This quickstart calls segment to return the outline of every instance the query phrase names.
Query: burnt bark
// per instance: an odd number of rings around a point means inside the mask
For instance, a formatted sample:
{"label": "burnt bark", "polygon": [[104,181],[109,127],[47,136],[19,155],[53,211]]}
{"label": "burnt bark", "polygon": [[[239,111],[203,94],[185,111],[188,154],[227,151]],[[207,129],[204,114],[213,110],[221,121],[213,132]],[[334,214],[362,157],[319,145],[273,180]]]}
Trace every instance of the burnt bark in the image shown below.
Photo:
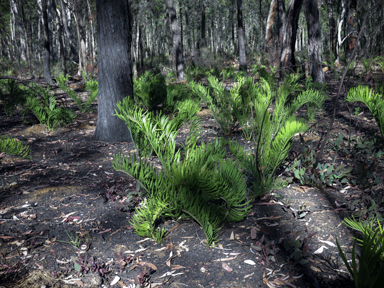
{"label": "burnt bark", "polygon": [[314,82],[320,83],[324,83],[325,81],[324,73],[322,69],[322,58],[321,54],[322,50],[321,33],[319,11],[317,4],[314,0],[306,0],[305,7],[305,14],[307,23],[308,35],[308,43],[307,47],[308,51],[308,73],[312,78]]}
{"label": "burnt bark", "polygon": [[42,10],[44,26],[44,54],[43,58],[44,76],[45,79],[48,84],[51,84],[52,82],[50,67],[50,44],[49,37],[48,16],[48,9],[47,0],[42,0]]}
{"label": "burnt bark", "polygon": [[298,26],[298,22],[301,8],[304,0],[290,0],[287,10],[283,28],[283,34],[282,49],[280,59],[280,78],[282,79],[287,73],[291,73],[295,70],[296,66],[294,54],[295,50],[295,45],[297,33]]}
{"label": "burnt bark", "polygon": [[129,0],[96,0],[97,18],[98,63],[98,79],[99,83],[98,100],[98,116],[95,134],[95,138],[98,140],[115,142],[120,141],[131,141],[129,130],[124,122],[115,116],[116,103],[126,97],[133,97],[133,84],[131,64],[132,18]]}
{"label": "burnt bark", "polygon": [[174,58],[176,62],[176,69],[177,77],[179,81],[185,80],[184,64],[183,53],[181,46],[181,41],[180,30],[178,24],[174,2],[173,0],[166,0],[166,2],[167,12],[171,23],[173,43],[174,55],[173,59]]}
{"label": "burnt bark", "polygon": [[237,0],[237,7],[238,13],[237,17],[238,23],[238,30],[239,60],[239,70],[242,71],[247,72],[246,52],[245,49],[245,36],[243,24],[242,2],[242,0]]}

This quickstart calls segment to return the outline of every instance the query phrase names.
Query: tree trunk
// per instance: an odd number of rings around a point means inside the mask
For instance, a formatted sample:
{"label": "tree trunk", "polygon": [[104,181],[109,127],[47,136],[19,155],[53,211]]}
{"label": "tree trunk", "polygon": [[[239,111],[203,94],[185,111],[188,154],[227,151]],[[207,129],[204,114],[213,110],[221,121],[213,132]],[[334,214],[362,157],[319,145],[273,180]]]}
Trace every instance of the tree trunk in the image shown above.
{"label": "tree trunk", "polygon": [[83,17],[85,11],[86,11],[83,6],[84,3],[83,0],[75,0],[74,2],[73,0],[74,8],[74,12],[76,19],[77,34],[78,38],[79,58],[78,75],[82,75],[81,74],[85,69],[87,64],[86,53],[86,35],[84,21]]}
{"label": "tree trunk", "polygon": [[333,53],[335,60],[337,56],[336,53],[336,23],[333,8],[333,0],[327,0],[328,21],[329,22],[330,32],[330,47],[331,53],[332,55]]}
{"label": "tree trunk", "polygon": [[67,42],[69,44],[70,52],[70,58],[73,60],[76,56],[77,52],[74,46],[72,39],[72,35],[69,22],[67,11],[68,9],[67,4],[64,3],[64,0],[59,0],[61,8],[62,18],[64,26]]}
{"label": "tree trunk", "polygon": [[266,46],[266,52],[269,53],[270,53],[273,47],[272,29],[273,25],[274,16],[276,9],[276,0],[272,0],[270,6],[269,12],[267,20],[266,29],[266,34],[265,38]]}
{"label": "tree trunk", "polygon": [[245,48],[245,36],[243,24],[242,4],[242,0],[237,0],[238,17],[238,30],[239,60],[239,70],[244,72],[245,74],[247,71],[246,53]]}
{"label": "tree trunk", "polygon": [[173,35],[173,46],[176,63],[176,69],[177,77],[179,81],[185,80],[185,78],[183,52],[181,48],[181,41],[180,32],[177,19],[176,12],[173,0],[166,0],[167,12],[169,18],[171,22],[172,31]]}
{"label": "tree trunk", "polygon": [[64,75],[64,77],[67,73],[65,55],[66,53],[65,48],[63,44],[62,29],[62,24],[58,13],[57,8],[55,1],[56,0],[52,0],[53,10],[54,12],[55,10],[55,15],[57,31],[58,36],[57,34],[59,45],[60,55],[61,65],[61,69]]}
{"label": "tree trunk", "polygon": [[[33,75],[32,66],[32,57],[31,52],[32,34],[31,32],[30,37],[28,37],[27,20],[23,1],[21,1],[20,4],[21,8],[22,20],[25,40],[26,40],[27,57],[29,69],[31,76]],[[31,21],[31,15],[29,20]]]}
{"label": "tree trunk", "polygon": [[308,73],[312,78],[314,82],[321,83],[323,84],[325,82],[324,73],[322,69],[322,59],[321,54],[322,50],[321,43],[321,33],[319,12],[317,4],[314,0],[306,0],[305,11],[306,18],[308,31],[308,43],[307,47],[308,51]]}
{"label": "tree trunk", "polygon": [[302,4],[303,4],[303,0],[290,0],[288,7],[284,24],[283,29],[283,33],[282,49],[280,59],[280,79],[284,78],[284,74],[288,74],[293,72],[295,68],[295,57],[294,57],[296,37],[300,12]]}
{"label": "tree trunk", "polygon": [[129,130],[124,122],[115,116],[116,103],[126,97],[133,97],[133,83],[131,65],[132,18],[129,0],[96,0],[97,22],[98,60],[99,58],[98,66],[99,70],[98,75],[99,82],[98,103],[98,116],[95,134],[96,140],[109,141],[131,141]]}
{"label": "tree trunk", "polygon": [[357,3],[356,0],[351,0],[350,3],[348,17],[348,24],[347,22],[348,27],[347,31],[348,35],[347,41],[346,58],[348,61],[356,44],[356,39],[354,35],[355,29],[354,24],[355,26],[356,12],[356,7]]}
{"label": "tree trunk", "polygon": [[336,56],[335,63],[339,63],[340,59],[339,58],[339,50],[342,44],[345,40],[346,39],[342,40],[341,36],[341,32],[343,25],[346,10],[345,7],[344,0],[341,0],[342,11],[341,13],[340,20],[338,26],[338,42],[336,46]]}
{"label": "tree trunk", "polygon": [[44,54],[43,59],[44,59],[43,63],[44,69],[44,77],[47,83],[50,84],[52,83],[51,73],[50,68],[50,47],[49,43],[50,43],[49,39],[49,35],[48,18],[48,9],[47,0],[42,0],[42,10],[44,25],[43,23],[44,29]]}
{"label": "tree trunk", "polygon": [[200,6],[201,4],[201,19],[200,34],[200,38],[198,50],[199,48],[200,50],[206,46],[205,31],[206,30],[205,26],[206,22],[205,6],[205,2],[206,1],[202,0]]}

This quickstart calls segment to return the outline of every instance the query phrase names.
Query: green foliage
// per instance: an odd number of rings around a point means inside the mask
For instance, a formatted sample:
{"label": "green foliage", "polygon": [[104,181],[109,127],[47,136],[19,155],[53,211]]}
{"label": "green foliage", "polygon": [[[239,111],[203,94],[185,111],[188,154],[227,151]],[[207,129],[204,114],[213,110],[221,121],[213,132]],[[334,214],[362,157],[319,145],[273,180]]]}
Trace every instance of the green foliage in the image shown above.
{"label": "green foliage", "polygon": [[41,124],[43,124],[48,130],[52,130],[60,126],[73,121],[77,117],[71,110],[57,106],[55,97],[49,93],[49,88],[45,89],[40,87],[35,86],[33,90],[37,91],[41,96],[40,100],[37,95],[32,95],[28,96],[26,101],[24,113],[28,110],[31,110],[37,118]]}
{"label": "green foliage", "polygon": [[[307,127],[303,120],[296,118],[295,112],[303,105],[310,103],[320,108],[326,96],[315,90],[311,89],[302,92],[288,103],[288,97],[299,89],[297,82],[297,76],[292,75],[283,82],[276,95],[273,94],[267,81],[262,79],[259,84],[252,84],[253,104],[254,112],[253,125],[254,129],[253,138],[255,151],[246,151],[235,142],[230,142],[230,148],[235,157],[240,163],[251,185],[252,195],[258,196],[286,185],[285,181],[279,181],[275,174],[278,168],[286,158],[292,145],[292,138],[298,133],[306,132]],[[272,105],[274,101],[274,108],[272,114]]]}
{"label": "green foliage", "polygon": [[[363,233],[363,239],[355,239],[351,254],[352,260],[351,265],[348,261],[337,240],[337,246],[340,254],[349,272],[352,276],[355,283],[355,287],[382,287],[384,279],[384,263],[383,259],[384,253],[384,235],[382,227],[379,222],[377,228],[373,231],[373,222],[365,226],[354,219],[346,219],[344,224]],[[359,242],[361,246],[361,250],[360,254],[356,254],[356,243]]]}
{"label": "green foliage", "polygon": [[376,121],[379,126],[382,136],[384,137],[384,100],[382,99],[382,95],[375,93],[375,91],[365,86],[358,86],[358,87],[350,89],[346,99],[349,102],[363,102],[369,109],[373,115]]}
{"label": "green foliage", "polygon": [[0,98],[2,101],[3,106],[5,114],[9,117],[11,117],[16,109],[18,105],[24,105],[25,101],[26,101],[26,97],[29,93],[19,85],[18,84],[15,80],[1,80],[0,83]]}
{"label": "green foliage", "polygon": [[207,238],[207,244],[211,245],[216,242],[220,224],[224,221],[237,221],[243,219],[250,210],[249,203],[245,201],[246,185],[245,181],[235,162],[223,160],[225,153],[222,142],[218,140],[212,144],[204,144],[197,148],[197,143],[201,120],[196,117],[192,118],[190,131],[182,150],[176,151],[176,143],[177,131],[173,127],[177,124],[163,115],[157,122],[151,121],[148,113],[137,112],[131,119],[135,121],[147,139],[162,164],[162,169],[156,169],[145,159],[137,158],[135,154],[127,156],[120,154],[114,156],[113,165],[114,169],[125,172],[138,180],[146,192],[147,200],[142,203],[141,207],[137,208],[131,222],[135,230],[140,236],[151,237],[159,241],[166,231],[156,227],[159,220],[165,217],[170,217],[177,219],[181,216],[191,216],[202,226]]}
{"label": "green foliage", "polygon": [[295,233],[296,238],[292,239],[284,239],[284,246],[285,250],[289,252],[289,259],[294,261],[295,265],[297,263],[304,265],[308,262],[307,257],[309,256],[310,244],[312,237],[317,234],[317,232],[313,233],[307,234],[302,241],[299,239],[299,234],[303,233],[303,231],[299,231]]}
{"label": "green foliage", "polygon": [[337,153],[335,154],[333,164],[323,163],[325,164],[318,163],[318,167],[314,167],[316,160],[317,154],[313,146],[313,142],[311,140],[305,141],[301,139],[302,144],[301,153],[300,157],[296,158],[290,169],[293,173],[293,175],[296,179],[300,181],[301,185],[308,185],[323,188],[327,185],[332,186],[336,185],[339,186],[348,182],[348,179],[352,177],[350,173],[353,168],[351,167],[347,168],[344,164],[337,166],[335,164]]}
{"label": "green foliage", "polygon": [[208,106],[211,111],[216,122],[219,126],[220,130],[226,135],[231,134],[236,127],[237,117],[238,112],[237,110],[241,100],[239,93],[240,88],[242,84],[240,83],[231,88],[228,92],[221,82],[214,76],[211,75],[207,77],[208,83],[208,87],[204,87],[203,85],[193,82],[189,82],[188,84],[192,91],[202,99]]}
{"label": "green foliage", "polygon": [[78,107],[81,112],[83,113],[91,110],[90,106],[93,102],[97,96],[98,92],[98,82],[95,80],[87,80],[85,85],[85,89],[90,90],[91,90],[91,95],[84,103],[80,96],[77,95],[75,91],[74,91],[66,85],[67,81],[68,81],[69,75],[63,76],[65,75],[61,74],[56,78],[59,83],[60,88],[72,98],[72,99]]}
{"label": "green foliage", "polygon": [[374,63],[375,59],[371,59],[363,58],[361,59],[364,69],[364,74],[370,73],[369,72],[370,70],[373,63]]}
{"label": "green foliage", "polygon": [[227,69],[223,69],[220,74],[222,77],[222,82],[224,82],[228,79],[230,78],[234,79],[235,77],[235,68],[232,66],[231,66]]}
{"label": "green foliage", "polygon": [[19,141],[6,136],[0,136],[0,152],[4,152],[4,153],[25,158],[30,158],[30,149],[28,146],[24,145]]}
{"label": "green foliage", "polygon": [[[116,115],[126,123],[131,134],[132,139],[136,148],[141,156],[146,157],[151,156],[154,150],[149,140],[143,127],[149,123],[143,123],[144,120],[161,126],[165,123],[168,116],[148,112],[141,108],[137,107],[132,99],[127,97],[121,102],[120,100],[117,104],[119,111]],[[189,99],[181,102],[174,103],[175,107],[174,111],[177,115],[171,120],[168,128],[171,133],[176,133],[184,123],[190,120],[200,109],[199,104],[192,100]]]}
{"label": "green foliage", "polygon": [[165,82],[165,78],[161,73],[154,74],[147,70],[144,75],[140,76],[138,79],[134,79],[133,83],[134,85],[134,97],[135,103],[139,104],[142,108],[149,109],[153,109],[154,106],[164,103],[167,97],[167,88]]}
{"label": "green foliage", "polygon": [[374,60],[375,63],[380,66],[381,69],[384,74],[384,57],[382,56],[377,56]]}

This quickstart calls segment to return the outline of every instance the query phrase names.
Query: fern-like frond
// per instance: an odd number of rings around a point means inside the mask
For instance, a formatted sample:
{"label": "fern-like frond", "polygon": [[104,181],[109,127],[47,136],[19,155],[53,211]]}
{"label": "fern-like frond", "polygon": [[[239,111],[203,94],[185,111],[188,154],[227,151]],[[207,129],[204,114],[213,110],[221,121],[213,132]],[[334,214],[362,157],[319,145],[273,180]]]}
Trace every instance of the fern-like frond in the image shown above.
{"label": "fern-like frond", "polygon": [[30,158],[30,151],[31,153],[29,146],[25,145],[24,146],[21,142],[6,136],[0,136],[0,152],[4,152],[4,153],[25,158]]}

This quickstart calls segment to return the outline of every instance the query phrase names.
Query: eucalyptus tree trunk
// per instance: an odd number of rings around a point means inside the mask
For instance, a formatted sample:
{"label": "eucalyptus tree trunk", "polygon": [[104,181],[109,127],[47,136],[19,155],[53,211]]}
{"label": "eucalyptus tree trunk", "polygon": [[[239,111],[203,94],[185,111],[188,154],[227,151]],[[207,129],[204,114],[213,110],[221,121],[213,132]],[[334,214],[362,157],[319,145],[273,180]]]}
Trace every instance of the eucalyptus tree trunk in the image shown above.
{"label": "eucalyptus tree trunk", "polygon": [[181,46],[181,41],[180,32],[178,24],[176,12],[173,0],[166,0],[167,13],[169,18],[170,18],[173,36],[173,46],[176,63],[176,70],[178,81],[180,81],[185,80],[184,61],[183,56],[183,52]]}
{"label": "eucalyptus tree trunk", "polygon": [[245,36],[243,22],[242,4],[242,0],[237,0],[237,6],[238,12],[237,16],[238,24],[238,30],[239,60],[239,70],[242,71],[247,72],[246,52],[245,49]]}
{"label": "eucalyptus tree trunk", "polygon": [[327,4],[328,20],[328,24],[330,28],[330,46],[331,54],[333,54],[335,58],[337,57],[336,50],[336,23],[333,8],[333,0],[327,0]]}
{"label": "eucalyptus tree trunk", "polygon": [[68,74],[67,73],[66,65],[66,61],[65,57],[66,53],[65,48],[63,42],[62,29],[63,25],[62,25],[59,13],[59,11],[57,8],[55,0],[52,0],[53,10],[55,13],[56,26],[57,34],[59,45],[59,50],[61,65],[61,69],[64,75]]}
{"label": "eucalyptus tree trunk", "polygon": [[205,0],[201,0],[200,4],[201,14],[200,33],[200,39],[198,43],[198,49],[200,49],[200,52],[206,45],[206,40],[205,36],[206,28],[206,17],[205,8],[206,8],[205,4]]}
{"label": "eucalyptus tree trunk", "polygon": [[[30,74],[33,75],[32,66],[32,57],[31,53],[32,45],[32,33],[30,33],[30,37],[28,37],[28,32],[27,20],[25,10],[24,4],[25,5],[23,1],[21,1],[20,4],[22,19],[24,35],[26,42],[26,47],[27,57]],[[31,22],[31,17],[30,15],[29,22]]]}
{"label": "eucalyptus tree trunk", "polygon": [[323,84],[325,81],[324,73],[322,69],[322,58],[321,54],[322,50],[321,35],[320,21],[319,12],[317,4],[314,0],[306,0],[305,7],[305,14],[307,23],[308,33],[308,43],[307,47],[308,51],[308,73],[312,78],[314,82],[321,83]]}
{"label": "eucalyptus tree trunk", "polygon": [[76,22],[78,41],[79,58],[78,75],[82,75],[81,74],[85,69],[87,64],[86,53],[86,35],[84,19],[84,12],[85,14],[84,4],[83,0],[75,0],[73,1],[74,7],[74,13],[76,18]]}
{"label": "eucalyptus tree trunk", "polygon": [[89,21],[88,26],[89,26],[90,34],[90,57],[92,64],[96,57],[95,48],[95,43],[94,34],[95,36],[94,28],[94,24],[93,18],[94,20],[94,16],[92,13],[90,5],[89,0],[87,0],[87,4]]}
{"label": "eucalyptus tree trunk", "polygon": [[346,39],[342,39],[341,34],[342,29],[345,15],[346,10],[345,7],[344,0],[340,0],[342,11],[339,20],[338,26],[338,30],[337,39],[338,39],[336,47],[336,56],[335,63],[339,63],[340,59],[339,50],[342,44],[345,40]]}
{"label": "eucalyptus tree trunk", "polygon": [[47,1],[49,0],[42,0],[42,12],[43,16],[44,40],[44,52],[43,59],[44,73],[44,77],[47,83],[49,84],[53,83],[52,82],[50,67],[50,47],[49,43],[50,43],[49,39],[49,35],[48,18],[48,8]]}
{"label": "eucalyptus tree trunk", "polygon": [[272,27],[273,27],[274,16],[276,9],[277,0],[272,0],[271,2],[267,20],[265,37],[266,47],[266,52],[269,53],[270,53],[273,47]]}
{"label": "eucalyptus tree trunk", "polygon": [[63,0],[59,0],[61,8],[61,12],[63,23],[64,28],[66,36],[66,40],[69,46],[70,54],[70,58],[73,59],[76,57],[77,53],[74,44],[72,40],[72,33],[70,28],[70,26],[71,28],[69,16],[70,18],[71,14],[67,12],[69,12],[69,9],[65,1]]}
{"label": "eucalyptus tree trunk", "polygon": [[293,72],[296,66],[294,54],[295,50],[295,45],[297,33],[298,23],[300,12],[303,2],[303,0],[290,0],[286,13],[286,17],[283,28],[283,34],[282,49],[280,59],[280,79],[284,78],[285,74]]}
{"label": "eucalyptus tree trunk", "polygon": [[131,141],[129,131],[124,121],[115,116],[116,103],[126,97],[133,97],[133,84],[131,64],[132,18],[129,0],[96,0],[97,20],[98,62],[98,79],[99,83],[98,98],[98,117],[96,127],[95,136],[96,140],[116,142],[121,141]]}
{"label": "eucalyptus tree trunk", "polygon": [[351,0],[350,2],[349,9],[347,25],[348,29],[347,30],[348,35],[347,39],[346,58],[348,61],[356,44],[356,39],[354,35],[353,35],[355,31],[356,11],[357,0]]}

